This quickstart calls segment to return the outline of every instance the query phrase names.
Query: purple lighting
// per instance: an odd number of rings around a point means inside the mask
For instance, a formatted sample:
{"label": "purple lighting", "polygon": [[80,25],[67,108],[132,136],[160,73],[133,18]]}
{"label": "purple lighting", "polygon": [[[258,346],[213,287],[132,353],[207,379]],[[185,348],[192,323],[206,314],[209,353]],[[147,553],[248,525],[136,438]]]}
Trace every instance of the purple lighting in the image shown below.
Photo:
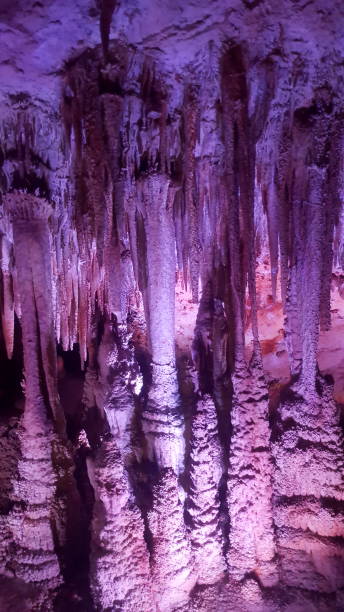
{"label": "purple lighting", "polygon": [[344,355],[343,188],[344,12],[341,2],[282,0],[183,1],[179,0],[50,0],[46,2],[1,0],[0,13],[0,612],[325,612],[344,611],[344,464],[343,455]]}

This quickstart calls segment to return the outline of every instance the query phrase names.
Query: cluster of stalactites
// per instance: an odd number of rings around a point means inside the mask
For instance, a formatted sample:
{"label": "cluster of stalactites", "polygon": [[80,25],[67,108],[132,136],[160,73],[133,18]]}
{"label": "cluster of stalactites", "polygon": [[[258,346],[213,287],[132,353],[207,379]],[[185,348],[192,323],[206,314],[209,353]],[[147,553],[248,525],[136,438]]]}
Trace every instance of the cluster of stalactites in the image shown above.
{"label": "cluster of stalactites", "polygon": [[275,299],[279,265],[282,300],[284,305],[286,340],[290,360],[291,374],[300,376],[299,392],[310,398],[314,396],[317,376],[317,347],[320,327],[327,330],[331,322],[330,309],[330,290],[334,255],[336,260],[341,241],[334,241],[334,229],[339,220],[342,190],[342,172],[340,167],[343,149],[343,132],[340,122],[340,113],[333,105],[333,93],[328,86],[321,87],[317,86],[314,90],[312,101],[307,106],[295,108],[293,93],[289,90],[289,99],[284,100],[284,109],[281,113],[280,91],[272,102],[270,117],[258,146],[257,181],[261,193],[263,208],[266,212],[272,280],[272,294]]}

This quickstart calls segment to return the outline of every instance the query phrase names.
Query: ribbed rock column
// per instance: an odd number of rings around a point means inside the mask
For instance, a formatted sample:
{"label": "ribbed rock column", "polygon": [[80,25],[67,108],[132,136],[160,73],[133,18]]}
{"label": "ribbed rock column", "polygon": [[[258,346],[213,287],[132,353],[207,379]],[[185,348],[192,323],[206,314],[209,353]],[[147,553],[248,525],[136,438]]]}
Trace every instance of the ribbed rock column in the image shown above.
{"label": "ribbed rock column", "polygon": [[277,424],[277,438],[273,445],[273,451],[276,467],[274,474],[274,493],[275,497],[274,518],[277,528],[277,541],[281,562],[281,580],[285,585],[312,592],[331,594],[340,598],[340,590],[344,588],[343,568],[344,564],[344,522],[341,510],[344,499],[344,480],[343,435],[339,423],[339,414],[332,397],[333,389],[328,383],[321,381],[321,395],[313,406],[305,405],[303,398],[293,394],[283,400]]}
{"label": "ribbed rock column", "polygon": [[147,404],[143,413],[143,430],[147,438],[149,459],[156,460],[161,467],[172,467],[176,473],[182,471],[184,466],[184,447],[183,424],[180,412],[177,376],[175,365],[175,275],[176,271],[175,250],[175,233],[172,214],[174,192],[167,177],[161,174],[152,174],[142,180],[138,187],[143,216],[139,225],[140,246],[141,250],[140,256],[144,258],[145,265],[141,273],[141,282],[152,357],[152,383]]}
{"label": "ribbed rock column", "polygon": [[233,431],[231,441],[229,462],[228,503],[230,518],[230,545],[227,557],[229,572],[235,579],[240,580],[252,571],[263,586],[271,586],[277,583],[278,579],[271,500],[272,496],[272,469],[268,415],[268,399],[265,378],[259,366],[255,364],[249,370],[237,371],[233,378],[234,393],[231,416]]}
{"label": "ribbed rock column", "polygon": [[88,458],[88,472],[95,496],[94,514],[92,524],[91,577],[91,586],[96,610],[111,610],[153,612],[155,606],[151,590],[151,581],[148,552],[144,538],[144,525],[138,508],[131,499],[128,484],[128,480],[119,451],[114,438],[109,437],[98,451],[94,461]]}
{"label": "ribbed rock column", "polygon": [[[12,497],[14,507],[9,517],[14,546],[14,552],[10,563],[14,575],[26,582],[38,583],[44,600],[44,592],[57,588],[61,581],[61,577],[53,528],[55,520],[54,508],[57,480],[52,458],[52,447],[56,440],[53,422],[58,430],[63,431],[64,421],[58,401],[56,382],[56,353],[54,336],[51,289],[50,245],[48,222],[51,209],[47,202],[35,197],[21,193],[14,193],[6,196],[6,205],[13,224],[14,253],[18,279],[18,288],[22,314],[21,319],[24,355],[25,385],[25,407],[18,433],[20,441],[21,457],[18,466],[18,478],[14,481]],[[46,610],[52,604],[46,603]]]}
{"label": "ribbed rock column", "polygon": [[189,595],[197,580],[197,575],[194,570],[194,561],[190,543],[184,522],[184,507],[179,494],[177,477],[171,468],[165,468],[162,472],[158,483],[154,489],[153,509],[148,516],[149,527],[152,534],[152,566],[153,588],[156,594],[157,612],[171,612],[188,603]]}
{"label": "ribbed rock column", "polygon": [[223,543],[221,530],[219,522],[219,486],[223,468],[223,460],[221,447],[219,442],[216,409],[211,396],[205,396],[197,401],[196,412],[192,421],[191,460],[190,477],[191,481],[190,496],[188,507],[188,512],[192,521],[190,531],[191,542],[195,558],[195,565],[198,576],[198,584],[214,584],[223,577],[225,569],[225,561],[223,553]]}

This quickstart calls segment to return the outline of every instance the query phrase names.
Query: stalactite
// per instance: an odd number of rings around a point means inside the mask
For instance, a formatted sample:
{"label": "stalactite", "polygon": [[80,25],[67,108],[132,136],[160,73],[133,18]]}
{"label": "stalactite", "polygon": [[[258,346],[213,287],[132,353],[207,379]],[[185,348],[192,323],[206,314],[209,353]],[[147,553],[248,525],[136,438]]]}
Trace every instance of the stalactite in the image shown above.
{"label": "stalactite", "polygon": [[269,251],[270,257],[271,276],[272,294],[273,300],[276,301],[277,289],[277,281],[278,263],[279,259],[278,254],[279,246],[278,242],[279,233],[278,212],[277,195],[273,176],[269,187],[263,189],[264,206],[266,211],[268,226]]}
{"label": "stalactite", "polygon": [[1,239],[1,259],[2,281],[2,317],[2,327],[5,340],[6,350],[8,359],[11,359],[13,354],[14,334],[14,302],[11,257],[11,245],[6,235],[3,235]]}
{"label": "stalactite", "polygon": [[176,472],[182,471],[184,464],[184,440],[175,359],[174,334],[175,272],[176,267],[175,256],[174,231],[172,215],[172,209],[174,193],[166,176],[153,174],[144,179],[139,188],[141,192],[141,200],[145,214],[145,223],[144,228],[146,245],[143,254],[145,258],[141,283],[152,357],[152,384],[142,418],[142,425],[148,444],[148,458],[157,461],[160,466],[173,467]]}
{"label": "stalactite", "polygon": [[186,213],[188,222],[188,241],[189,245],[188,249],[190,270],[190,280],[193,300],[198,303],[200,262],[200,257],[201,245],[199,240],[198,231],[199,222],[198,217],[199,215],[195,190],[195,152],[197,125],[197,103],[196,94],[192,85],[186,95],[187,99],[184,112],[185,151],[184,170],[185,177],[184,182],[184,192]]}
{"label": "stalactite", "polygon": [[241,258],[240,213],[240,206],[239,191],[240,187],[238,151],[238,140],[240,132],[241,112],[241,96],[245,95],[246,87],[244,71],[240,49],[235,47],[224,54],[222,61],[222,81],[221,85],[223,110],[223,136],[225,148],[225,179],[228,191],[228,230],[230,271],[231,307],[233,318],[233,348],[236,367],[241,367],[244,363],[244,339],[243,314],[247,267],[247,257]]}
{"label": "stalactite", "polygon": [[[28,386],[35,377],[38,390],[40,388],[41,368],[44,375],[44,381],[49,400],[49,406],[57,426],[63,432],[64,420],[58,400],[56,378],[56,353],[54,343],[54,332],[52,302],[52,286],[50,252],[50,238],[47,221],[52,212],[47,202],[33,196],[23,193],[15,192],[6,196],[6,203],[13,226],[14,253],[18,275],[18,287],[22,312],[23,328],[30,337],[29,344],[33,342],[37,353],[32,357],[26,359],[25,368]],[[34,401],[36,390],[27,401]],[[24,303],[25,299],[29,300],[26,307]],[[29,250],[30,260],[26,257]],[[44,392],[41,387],[40,395]],[[32,365],[32,376],[30,369]]]}
{"label": "stalactite", "polygon": [[213,401],[209,395],[198,400],[195,415],[192,421],[191,462],[190,476],[191,482],[190,500],[188,506],[188,512],[191,518],[190,537],[195,559],[195,568],[198,576],[197,583],[202,584],[213,584],[222,579],[225,571],[225,562],[223,552],[222,534],[219,522],[219,486],[223,471],[223,458],[218,436],[216,409]]}
{"label": "stalactite", "polygon": [[117,4],[117,0],[101,0],[101,8],[100,25],[101,37],[104,57],[105,63],[108,58],[108,52],[109,38],[111,23],[112,16],[114,11]]}
{"label": "stalactite", "polygon": [[187,534],[183,514],[183,506],[178,488],[177,477],[171,468],[165,468],[161,473],[159,481],[154,490],[153,508],[148,517],[149,527],[152,534],[152,568],[153,588],[156,598],[158,612],[169,612],[187,604],[191,590],[195,585],[197,578],[194,568],[194,561],[191,550],[191,546]]}
{"label": "stalactite", "polygon": [[324,196],[329,204],[324,210],[325,218],[325,229],[323,255],[321,279],[320,316],[320,325],[322,330],[328,330],[331,325],[331,284],[332,270],[334,266],[334,257],[335,253],[334,234],[335,228],[338,224],[341,205],[342,182],[341,163],[343,151],[343,131],[341,123],[341,112],[339,112],[337,117],[335,114],[331,123],[331,130],[328,172],[328,179],[324,187]]}
{"label": "stalactite", "polygon": [[307,228],[307,238],[305,256],[303,281],[304,297],[302,305],[302,339],[303,343],[302,368],[302,385],[305,394],[312,395],[315,391],[315,386],[317,371],[317,351],[319,334],[320,312],[321,281],[322,263],[324,251],[324,243],[323,228],[325,220],[324,205],[324,185],[326,181],[328,160],[326,151],[329,128],[329,118],[323,101],[318,101],[320,117],[316,118],[312,146],[314,156],[312,160],[313,164],[308,173],[308,197],[306,218]]}

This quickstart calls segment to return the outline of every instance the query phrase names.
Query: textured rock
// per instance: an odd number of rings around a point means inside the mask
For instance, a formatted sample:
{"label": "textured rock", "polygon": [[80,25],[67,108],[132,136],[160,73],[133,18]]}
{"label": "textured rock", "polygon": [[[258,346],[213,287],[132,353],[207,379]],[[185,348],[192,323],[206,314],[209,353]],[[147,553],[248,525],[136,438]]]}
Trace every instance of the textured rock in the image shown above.
{"label": "textured rock", "polygon": [[148,458],[163,467],[172,467],[176,473],[182,472],[184,467],[184,459],[185,445],[183,433],[183,423],[176,370],[174,366],[152,364],[152,384],[147,402],[142,415],[142,427],[146,437]]}
{"label": "textured rock", "polygon": [[[14,243],[22,317],[25,379],[25,407],[18,432],[20,443],[20,458],[18,464],[18,475],[13,482],[11,496],[13,507],[8,518],[8,524],[12,534],[13,550],[7,563],[12,569],[13,575],[28,583],[39,583],[43,594],[55,589],[62,581],[59,562],[56,554],[54,532],[54,507],[57,488],[57,477],[53,463],[54,425],[51,416],[60,430],[63,425],[57,394],[56,354],[52,346],[54,337],[52,311],[50,260],[44,255],[50,251],[47,219],[50,213],[47,203],[31,196],[18,193],[7,197],[7,203],[13,224]],[[47,597],[46,606],[51,606],[51,602]],[[30,251],[30,262],[27,256]]]}
{"label": "textured rock", "polygon": [[181,499],[176,475],[171,468],[166,468],[161,473],[159,481],[154,490],[153,508],[148,517],[149,528],[152,534],[152,571],[153,587],[156,598],[158,611],[166,612],[178,609],[188,603],[189,596],[198,579],[194,567],[194,561],[189,540],[184,522],[183,511],[183,503]]}
{"label": "textured rock", "polygon": [[308,404],[298,396],[287,396],[280,409],[279,436],[273,446],[274,459],[276,463],[276,469],[274,475],[275,517],[278,548],[281,559],[281,579],[288,585],[312,591],[332,592],[343,588],[342,571],[344,560],[342,510],[343,496],[343,473],[342,432],[339,426],[339,415],[332,398],[332,387],[327,383],[320,380],[321,394],[316,402]]}
{"label": "textured rock", "polygon": [[195,414],[192,421],[191,458],[190,474],[191,484],[188,512],[191,518],[190,531],[191,542],[195,558],[195,566],[198,577],[197,582],[201,584],[213,584],[222,579],[224,575],[225,565],[222,534],[219,522],[220,505],[219,500],[219,486],[223,471],[223,456],[219,441],[216,409],[213,401],[209,395],[198,400]]}
{"label": "textured rock", "polygon": [[132,438],[134,429],[133,423],[135,408],[135,399],[140,393],[142,386],[142,376],[135,360],[133,347],[131,343],[130,336],[126,325],[106,321],[104,325],[104,331],[99,345],[94,347],[93,364],[87,369],[84,391],[84,404],[87,410],[92,411],[96,406],[100,419],[104,421],[104,429],[109,430],[115,440],[124,461],[127,465],[133,458]]}
{"label": "textured rock", "polygon": [[[339,2],[282,0],[181,1],[49,0],[45,3],[3,0],[0,9],[0,243],[1,373],[9,371],[7,357],[19,358],[23,339],[26,407],[20,418],[9,405],[1,416],[0,447],[0,569],[0,608],[16,587],[31,608],[45,609],[77,597],[76,582],[82,582],[81,608],[92,607],[87,589],[91,586],[97,609],[152,610],[330,610],[343,607],[343,464],[341,428],[330,388],[319,376],[319,329],[327,330],[338,308],[331,304],[331,282],[343,294],[343,5]],[[79,348],[81,368],[86,368],[84,394],[85,445],[81,432],[73,466],[56,384],[56,340],[61,352]],[[92,546],[90,579],[72,568],[72,532],[77,531],[79,506],[73,474],[74,466],[87,509]],[[258,338],[259,303],[255,287],[263,266],[271,269],[271,280],[261,292],[267,315],[279,320],[278,338]],[[193,346],[185,336],[175,355],[176,278],[178,282],[178,336],[183,335],[183,317],[189,324],[196,309],[191,304],[200,299]],[[271,373],[270,414],[261,356],[269,349],[283,366]],[[178,479],[190,493],[187,513]],[[189,417],[196,392],[200,393],[193,421]],[[228,476],[228,500],[218,498]],[[229,574],[223,572],[222,550],[226,551]],[[228,524],[220,530],[219,507]],[[139,510],[128,482],[133,482]],[[90,482],[96,495],[93,511]]]}
{"label": "textured rock", "polygon": [[140,512],[131,497],[126,473],[114,439],[110,437],[103,443],[94,460],[88,459],[89,476],[94,490],[95,498],[92,526],[91,575],[91,586],[96,610],[113,610],[118,609],[130,612],[137,609],[147,612],[154,609],[154,601],[152,593],[148,550],[144,538],[144,527]]}
{"label": "textured rock", "polygon": [[233,377],[234,395],[231,418],[233,430],[232,434],[229,460],[228,503],[230,519],[230,544],[227,556],[229,572],[236,579],[242,579],[251,571],[263,586],[274,586],[278,581],[278,572],[273,522],[272,493],[272,467],[270,445],[270,434],[268,424],[268,397],[263,373],[258,364],[252,363],[249,371],[239,372]]}
{"label": "textured rock", "polygon": [[50,265],[50,235],[48,221],[52,211],[47,202],[36,197],[18,192],[6,197],[7,210],[13,226],[14,253],[18,279],[18,299],[20,303],[21,320],[23,339],[25,408],[16,432],[20,448],[20,454],[9,494],[12,507],[8,515],[7,524],[11,534],[11,545],[6,562],[6,572],[28,584],[32,583],[38,586],[35,606],[51,609],[54,590],[62,583],[62,564],[61,551],[70,539],[70,534],[75,528],[75,515],[78,511],[79,500],[75,484],[70,452],[66,438],[64,417],[57,393],[57,376],[52,299],[52,275]]}

